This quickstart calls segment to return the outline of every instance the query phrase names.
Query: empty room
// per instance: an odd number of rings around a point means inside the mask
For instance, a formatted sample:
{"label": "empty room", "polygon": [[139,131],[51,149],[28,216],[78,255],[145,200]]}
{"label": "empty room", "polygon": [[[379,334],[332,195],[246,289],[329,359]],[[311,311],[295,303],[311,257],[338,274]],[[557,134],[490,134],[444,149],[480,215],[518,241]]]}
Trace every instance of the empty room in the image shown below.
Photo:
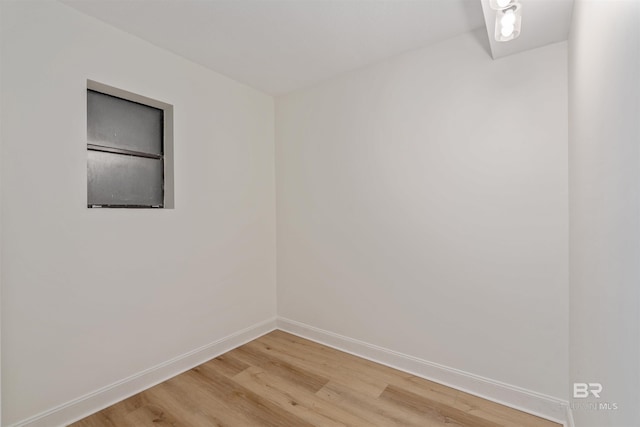
{"label": "empty room", "polygon": [[0,0],[0,425],[7,427],[218,427],[403,426],[426,427],[640,427],[640,0]]}

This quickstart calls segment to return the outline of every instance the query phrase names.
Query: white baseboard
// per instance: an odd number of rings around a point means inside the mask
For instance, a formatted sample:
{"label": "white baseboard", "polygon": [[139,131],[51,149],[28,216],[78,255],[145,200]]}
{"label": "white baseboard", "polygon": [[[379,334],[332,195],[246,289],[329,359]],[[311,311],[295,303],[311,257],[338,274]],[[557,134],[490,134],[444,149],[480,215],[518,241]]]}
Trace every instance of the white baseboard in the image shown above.
{"label": "white baseboard", "polygon": [[150,368],[83,396],[12,425],[11,427],[41,427],[64,426],[81,419],[124,399],[162,382],[172,377],[195,367],[209,360],[276,329],[276,317],[254,325]]}
{"label": "white baseboard", "polygon": [[277,328],[282,330],[381,364],[395,368],[510,407],[560,423],[567,427],[574,427],[573,418],[568,402],[538,393],[410,356],[284,318],[273,318],[257,324],[206,345],[83,396],[14,424],[9,427],[42,427],[65,426],[153,386],[263,335]]}
{"label": "white baseboard", "polygon": [[573,426],[569,402],[469,373],[400,353],[361,341],[310,326],[299,322],[279,317],[277,323],[277,328],[284,331],[390,367],[398,369],[415,375],[477,396],[516,409],[560,423],[567,427]]}

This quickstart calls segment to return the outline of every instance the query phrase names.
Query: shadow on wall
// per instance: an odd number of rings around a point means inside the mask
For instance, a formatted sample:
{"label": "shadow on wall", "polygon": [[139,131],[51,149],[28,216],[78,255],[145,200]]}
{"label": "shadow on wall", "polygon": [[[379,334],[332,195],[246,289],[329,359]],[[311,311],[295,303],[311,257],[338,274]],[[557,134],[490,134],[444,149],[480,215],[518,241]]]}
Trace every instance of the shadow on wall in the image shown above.
{"label": "shadow on wall", "polygon": [[[483,24],[472,32],[474,38],[482,48],[486,52],[489,57],[493,57],[492,56],[490,45],[488,38],[487,32]],[[472,7],[467,7],[463,8],[464,14],[464,19],[473,27],[473,23],[477,21],[477,16],[483,16],[484,13],[482,7],[482,3],[479,1],[473,2],[474,6]]]}
{"label": "shadow on wall", "polygon": [[480,28],[472,32],[473,38],[491,59],[492,58],[492,54],[487,32],[484,28]]}

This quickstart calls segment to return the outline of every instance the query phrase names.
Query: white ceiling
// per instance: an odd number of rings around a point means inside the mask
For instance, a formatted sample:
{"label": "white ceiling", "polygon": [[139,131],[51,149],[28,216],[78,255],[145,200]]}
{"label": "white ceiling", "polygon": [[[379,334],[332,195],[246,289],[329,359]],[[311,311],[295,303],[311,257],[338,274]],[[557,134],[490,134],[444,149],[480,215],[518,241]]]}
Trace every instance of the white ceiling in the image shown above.
{"label": "white ceiling", "polygon": [[523,7],[522,32],[518,39],[508,42],[496,42],[493,37],[495,14],[488,6],[489,0],[60,0],[69,6],[238,81],[273,95],[278,95],[311,85],[339,74],[485,26],[486,16],[491,52],[495,58],[567,39],[574,0],[519,0]]}
{"label": "white ceiling", "polygon": [[479,0],[174,0],[61,0],[66,4],[116,27],[243,83],[271,94],[278,95],[313,84],[338,74],[484,26],[482,7]]}

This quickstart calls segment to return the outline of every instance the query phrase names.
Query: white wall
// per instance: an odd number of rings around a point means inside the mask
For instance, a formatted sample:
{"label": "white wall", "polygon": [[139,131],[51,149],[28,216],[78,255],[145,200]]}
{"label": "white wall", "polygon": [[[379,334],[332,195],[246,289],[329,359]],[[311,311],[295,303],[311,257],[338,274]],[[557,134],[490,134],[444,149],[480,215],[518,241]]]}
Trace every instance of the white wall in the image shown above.
{"label": "white wall", "polygon": [[[88,17],[56,2],[2,2],[2,178],[2,386],[3,426],[21,420],[275,316],[275,232],[273,128],[273,99]],[[175,105],[175,210],[104,210],[86,209],[86,87],[87,78]]]}
{"label": "white wall", "polygon": [[493,61],[477,40],[481,33],[464,35],[337,78],[313,88],[276,99],[277,272],[279,315],[308,325],[520,387],[564,399],[568,393],[568,332],[567,69],[566,42]]}
{"label": "white wall", "polygon": [[596,411],[577,406],[573,411],[578,427],[627,427],[640,425],[640,264],[640,1],[590,1],[576,0],[569,46],[570,224],[570,255],[571,299],[570,360],[571,382],[600,382],[604,388],[600,399],[573,399],[574,406],[586,402],[617,403],[619,409],[615,411]]}
{"label": "white wall", "polygon": [[[2,240],[3,242],[2,233],[2,157],[3,159],[2,150],[3,131],[2,128],[2,102],[0,101],[0,425],[2,424],[2,377],[1,373],[2,359],[2,341],[1,337],[2,333],[2,279],[3,275],[2,270]],[[3,41],[2,33],[0,30],[0,100],[2,98],[2,68],[3,61],[1,52],[1,48]],[[2,17],[3,13],[2,2],[0,2],[0,22],[2,22]]]}

